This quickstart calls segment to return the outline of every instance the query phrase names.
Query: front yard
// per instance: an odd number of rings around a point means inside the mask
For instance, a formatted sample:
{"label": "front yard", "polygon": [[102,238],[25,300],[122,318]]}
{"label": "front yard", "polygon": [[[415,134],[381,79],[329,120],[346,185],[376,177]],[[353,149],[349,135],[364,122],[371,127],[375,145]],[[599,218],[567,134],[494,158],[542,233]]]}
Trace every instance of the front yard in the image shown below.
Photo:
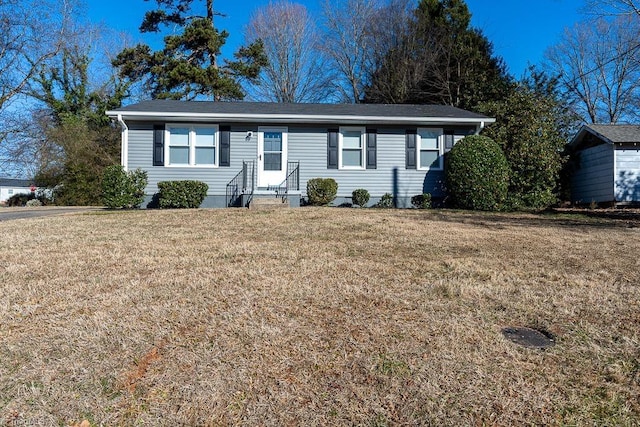
{"label": "front yard", "polygon": [[[92,425],[483,425],[563,424],[634,425],[640,422],[640,218],[607,219],[570,215],[485,214],[450,211],[410,211],[324,208],[305,208],[274,211],[221,210],[101,212],[0,223],[0,423],[11,425],[73,425],[86,420]],[[547,350],[522,348],[505,339],[500,331],[508,326],[529,326],[553,334],[557,345]]]}

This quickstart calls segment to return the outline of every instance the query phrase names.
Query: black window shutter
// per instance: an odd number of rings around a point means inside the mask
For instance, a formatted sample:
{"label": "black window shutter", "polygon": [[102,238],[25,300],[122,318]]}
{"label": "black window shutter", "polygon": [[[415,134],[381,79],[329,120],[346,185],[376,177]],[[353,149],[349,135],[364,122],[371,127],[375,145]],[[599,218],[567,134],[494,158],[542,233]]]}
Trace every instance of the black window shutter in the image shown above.
{"label": "black window shutter", "polygon": [[417,169],[416,154],[416,141],[417,129],[410,129],[406,131],[406,169]]}
{"label": "black window shutter", "polygon": [[452,130],[445,130],[444,133],[444,152],[447,153],[453,148],[454,142],[454,131]]}
{"label": "black window shutter", "polygon": [[366,148],[366,169],[377,169],[377,129],[367,129]]}
{"label": "black window shutter", "polygon": [[164,141],[165,125],[154,125],[153,142],[153,166],[164,166]]}
{"label": "black window shutter", "polygon": [[329,129],[327,135],[327,169],[338,169],[338,129]]}
{"label": "black window shutter", "polygon": [[230,126],[220,126],[220,150],[219,167],[230,167]]}

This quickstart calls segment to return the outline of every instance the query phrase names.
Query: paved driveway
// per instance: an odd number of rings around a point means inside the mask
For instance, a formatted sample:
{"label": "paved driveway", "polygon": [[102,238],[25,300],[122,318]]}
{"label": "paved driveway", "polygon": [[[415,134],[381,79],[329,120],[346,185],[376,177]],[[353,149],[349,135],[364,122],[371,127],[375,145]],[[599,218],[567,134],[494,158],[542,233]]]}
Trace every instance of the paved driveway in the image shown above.
{"label": "paved driveway", "polygon": [[66,214],[73,213],[78,213],[92,211],[99,211],[105,209],[101,207],[12,207],[10,208],[0,208],[0,222],[19,219],[26,219],[40,217]]}

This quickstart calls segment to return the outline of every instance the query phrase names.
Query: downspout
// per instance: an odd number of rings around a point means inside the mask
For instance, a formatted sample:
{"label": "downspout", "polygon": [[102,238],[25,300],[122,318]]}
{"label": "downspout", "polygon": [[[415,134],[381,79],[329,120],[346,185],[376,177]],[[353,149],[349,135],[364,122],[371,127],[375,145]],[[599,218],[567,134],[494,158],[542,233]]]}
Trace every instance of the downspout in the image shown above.
{"label": "downspout", "polygon": [[485,122],[483,121],[481,121],[479,125],[476,126],[476,133],[474,134],[478,135],[482,130],[485,126]]}
{"label": "downspout", "polygon": [[121,114],[117,114],[117,119],[122,129],[121,134],[121,164],[126,172],[128,169],[128,133],[129,129],[123,119]]}
{"label": "downspout", "polygon": [[[618,201],[617,190],[618,185],[617,182],[617,155],[616,144],[614,143],[612,144],[613,152],[613,203],[614,207],[615,207]],[[625,200],[621,200],[619,201],[623,201]]]}

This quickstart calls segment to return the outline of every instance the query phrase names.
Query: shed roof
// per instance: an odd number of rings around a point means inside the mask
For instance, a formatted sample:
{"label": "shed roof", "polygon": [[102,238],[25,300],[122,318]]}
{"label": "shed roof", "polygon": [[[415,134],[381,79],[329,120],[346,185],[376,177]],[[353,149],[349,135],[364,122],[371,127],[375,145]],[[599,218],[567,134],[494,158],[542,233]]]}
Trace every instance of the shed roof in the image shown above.
{"label": "shed roof", "polygon": [[638,143],[640,142],[640,125],[626,124],[589,124],[583,126],[570,143],[570,145],[576,146],[580,145],[587,135],[592,135],[602,140],[602,142],[611,144]]}
{"label": "shed roof", "polygon": [[495,119],[479,114],[450,106],[436,105],[382,104],[320,104],[288,103],[228,102],[159,100],[142,102],[106,112],[111,117],[116,118],[120,116],[126,120],[170,119],[222,120],[230,122],[240,122],[261,121],[289,123],[403,123],[413,122],[417,124],[435,122],[493,123]]}

